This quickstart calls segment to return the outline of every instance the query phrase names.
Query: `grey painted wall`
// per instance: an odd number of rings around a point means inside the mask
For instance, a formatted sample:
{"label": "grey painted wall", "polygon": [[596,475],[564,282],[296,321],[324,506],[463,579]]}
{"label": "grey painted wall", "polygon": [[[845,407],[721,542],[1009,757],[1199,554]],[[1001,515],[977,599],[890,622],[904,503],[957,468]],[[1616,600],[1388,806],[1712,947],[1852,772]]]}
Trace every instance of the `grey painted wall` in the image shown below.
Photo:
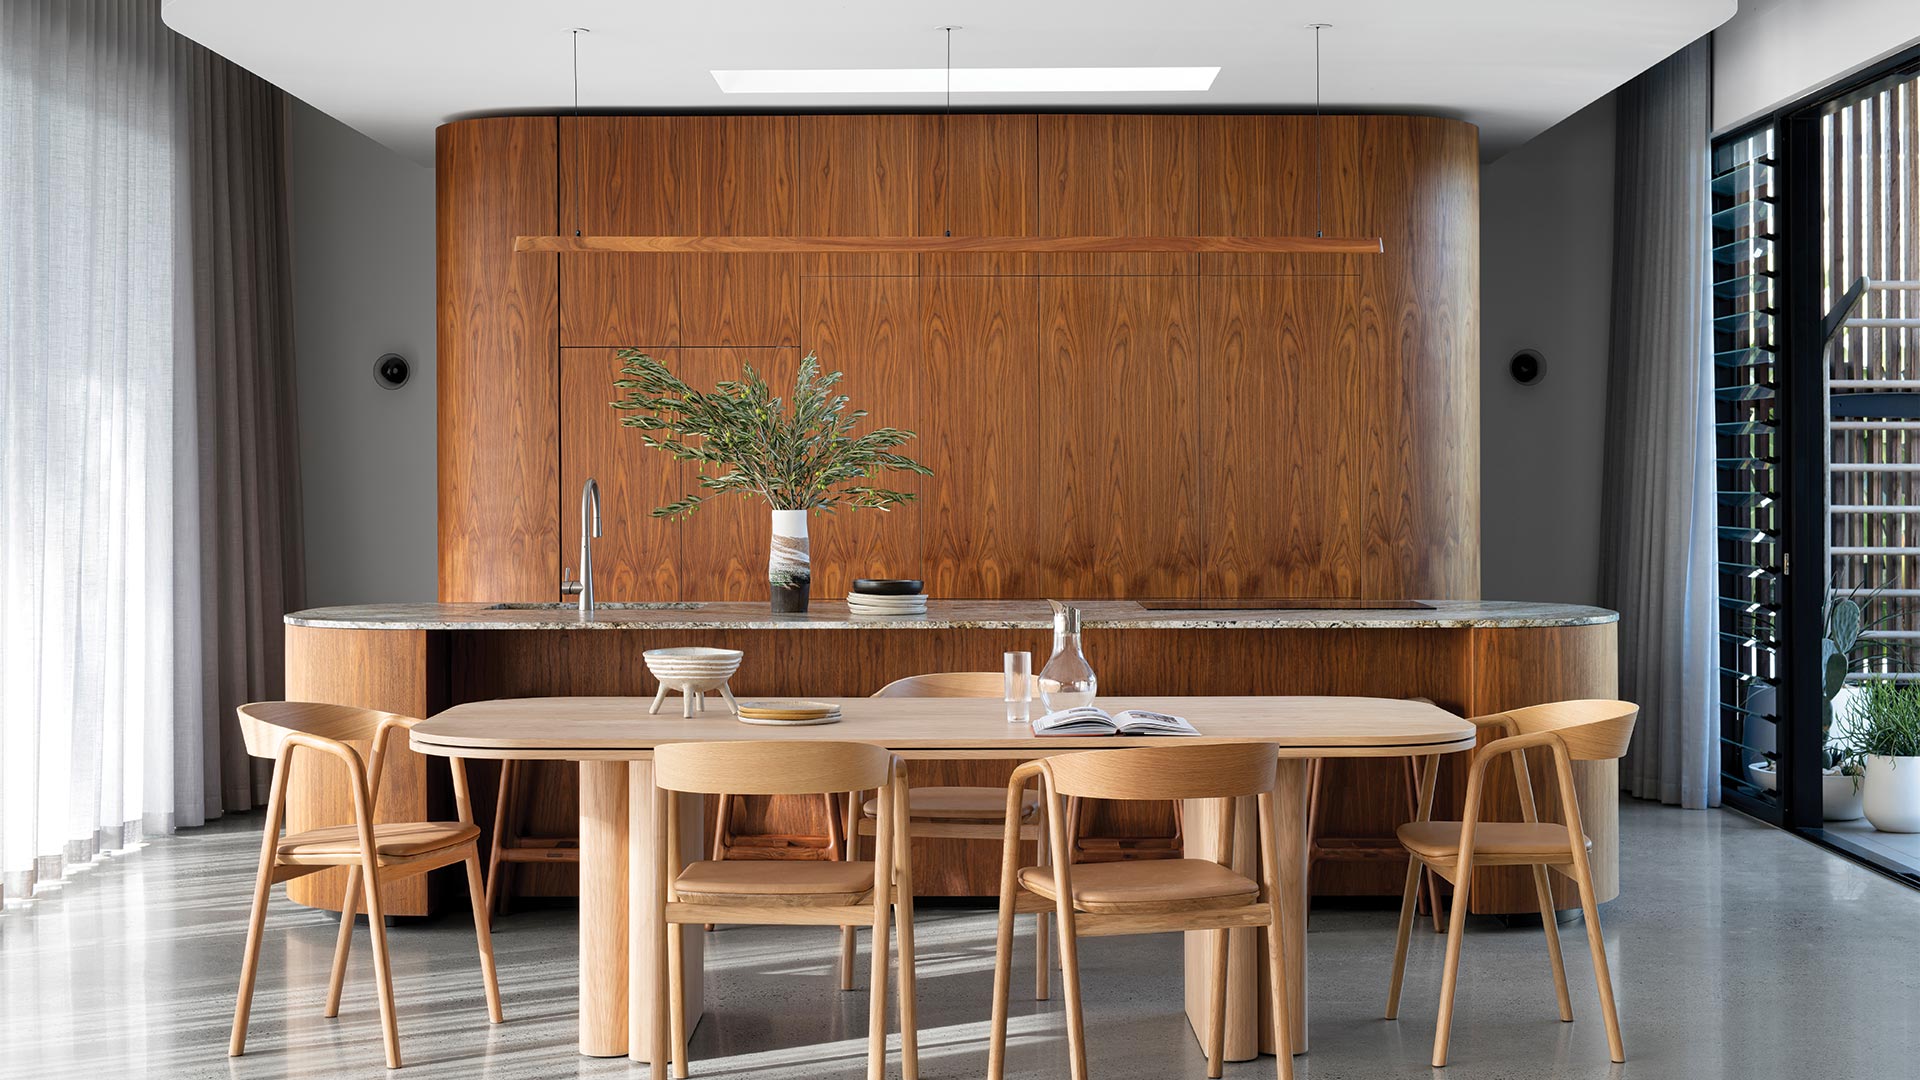
{"label": "grey painted wall", "polygon": [[[435,284],[435,191],[433,170],[414,164],[314,109],[296,101],[291,125],[290,180],[296,361],[309,604],[433,599],[436,594]],[[411,380],[400,390],[385,390],[373,378],[374,361],[385,352],[398,352],[412,362]]]}
{"label": "grey painted wall", "polygon": [[[1611,282],[1614,112],[1610,95],[1482,169],[1482,535],[1483,595],[1488,598],[1592,603],[1598,599],[1599,526]],[[1533,348],[1545,357],[1544,378],[1530,387],[1518,384],[1508,374],[1509,357],[1522,348]]]}

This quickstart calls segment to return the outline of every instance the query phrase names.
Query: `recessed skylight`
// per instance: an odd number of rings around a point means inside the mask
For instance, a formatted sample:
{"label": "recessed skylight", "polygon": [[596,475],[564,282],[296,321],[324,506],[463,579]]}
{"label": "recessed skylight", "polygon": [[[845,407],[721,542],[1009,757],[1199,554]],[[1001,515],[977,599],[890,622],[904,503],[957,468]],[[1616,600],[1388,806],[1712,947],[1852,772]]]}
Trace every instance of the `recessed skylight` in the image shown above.
{"label": "recessed skylight", "polygon": [[[1213,67],[1046,67],[952,68],[950,89],[956,93],[1196,92],[1209,90],[1221,68]],[[948,89],[948,69],[937,68],[712,70],[712,74],[722,92],[730,94],[874,94],[941,93]]]}

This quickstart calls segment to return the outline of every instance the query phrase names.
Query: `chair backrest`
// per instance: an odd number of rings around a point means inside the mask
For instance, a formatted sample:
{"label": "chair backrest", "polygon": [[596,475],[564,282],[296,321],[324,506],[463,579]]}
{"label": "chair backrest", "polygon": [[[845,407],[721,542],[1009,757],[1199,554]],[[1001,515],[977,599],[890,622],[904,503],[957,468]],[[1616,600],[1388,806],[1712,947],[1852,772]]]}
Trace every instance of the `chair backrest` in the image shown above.
{"label": "chair backrest", "polygon": [[874,697],[1001,698],[1004,692],[1005,683],[1003,672],[945,672],[910,676],[895,680],[874,693]]}
{"label": "chair backrest", "polygon": [[1567,745],[1570,759],[1579,760],[1608,760],[1620,758],[1628,748],[1639,709],[1634,703],[1609,699],[1585,699],[1549,703],[1511,710],[1503,714],[1514,726],[1518,735],[1549,731],[1556,733]]}
{"label": "chair backrest", "polygon": [[665,789],[683,792],[747,795],[799,795],[871,790],[886,786],[890,778],[892,754],[884,747],[858,742],[740,741],[662,744],[654,752],[655,783]]}
{"label": "chair backrest", "polygon": [[1224,744],[1091,751],[1052,756],[1046,762],[1055,789],[1062,795],[1107,799],[1138,800],[1167,800],[1233,797],[1272,791],[1275,782],[1278,750],[1271,744]]}
{"label": "chair backrest", "polygon": [[367,741],[372,739],[381,723],[391,718],[410,722],[412,718],[357,707],[313,702],[256,702],[239,706],[236,711],[247,751],[252,757],[277,758],[286,738],[295,732],[341,742]]}

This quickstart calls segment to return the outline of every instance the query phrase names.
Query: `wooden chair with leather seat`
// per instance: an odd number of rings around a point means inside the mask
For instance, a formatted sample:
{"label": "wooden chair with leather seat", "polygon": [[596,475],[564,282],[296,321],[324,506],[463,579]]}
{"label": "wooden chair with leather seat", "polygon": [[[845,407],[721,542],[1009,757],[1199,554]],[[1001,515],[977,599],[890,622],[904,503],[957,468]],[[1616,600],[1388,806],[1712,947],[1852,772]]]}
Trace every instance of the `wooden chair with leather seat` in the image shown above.
{"label": "wooden chair with leather seat", "polygon": [[[1625,1060],[1588,857],[1591,841],[1584,833],[1573,781],[1572,761],[1616,760],[1627,751],[1639,706],[1615,700],[1578,700],[1538,705],[1474,719],[1473,723],[1496,736],[1476,751],[1463,800],[1463,821],[1426,821],[1436,769],[1430,758],[1423,781],[1421,819],[1400,827],[1398,835],[1411,857],[1398,929],[1386,1018],[1396,1019],[1414,908],[1416,881],[1424,865],[1452,883],[1454,891],[1432,1062],[1435,1068],[1446,1066],[1458,968],[1473,872],[1478,866],[1531,866],[1562,1022],[1573,1018],[1547,869],[1551,868],[1573,879],[1579,895],[1612,1062]],[[1521,822],[1481,821],[1487,767],[1502,755],[1510,758],[1522,817]],[[1553,759],[1563,822],[1540,822],[1524,751],[1544,747]]]}
{"label": "wooden chair with leather seat", "polygon": [[[339,705],[293,702],[242,704],[237,711],[248,754],[275,762],[229,1051],[231,1057],[243,1054],[271,885],[337,866],[349,868],[324,1015],[337,1017],[358,902],[364,893],[388,1069],[401,1067],[389,961],[379,886],[455,863],[464,863],[476,930],[482,978],[491,1022],[503,1021],[489,929],[469,787],[462,759],[449,757],[458,819],[452,822],[375,822],[376,804],[389,737],[420,722],[415,718]],[[328,755],[343,763],[354,823],[281,835],[288,782],[296,748]],[[371,754],[364,762],[352,743],[371,742]]]}
{"label": "wooden chair with leather seat", "polygon": [[[1088,1070],[1077,960],[1078,936],[1212,930],[1207,1076],[1222,1076],[1225,1032],[1228,932],[1235,928],[1266,927],[1277,1077],[1286,1080],[1292,1077],[1291,1011],[1283,950],[1274,801],[1278,754],[1272,745],[1249,744],[1108,750],[1065,754],[1024,763],[1015,772],[1004,795],[1008,814],[1004,837],[988,1078],[1004,1077],[1013,922],[1017,912],[1052,909],[1057,917],[1073,1080],[1086,1080]],[[1074,864],[1067,857],[1062,797],[1131,800],[1233,799],[1256,796],[1261,881],[1252,880],[1230,869],[1234,813],[1227,812],[1213,858]],[[1020,866],[1014,813],[1026,782],[1042,778],[1053,858],[1050,866]]]}
{"label": "wooden chair with leather seat", "polygon": [[[652,1019],[651,1062],[673,1060],[675,1077],[687,1077],[682,937],[671,929],[677,924],[871,925],[875,940],[870,980],[869,1080],[885,1080],[889,915],[897,912],[899,979],[896,991],[902,1030],[903,1080],[917,1080],[917,1023],[915,999],[911,861],[904,826],[909,787],[903,763],[884,748],[860,742],[750,741],[665,744],[654,751],[656,838],[657,879],[665,887],[664,921],[651,928],[656,942],[655,1001],[670,1000],[670,1009]],[[702,860],[680,867],[678,804],[673,792],[771,796],[822,795],[879,790],[877,841],[874,860]]]}
{"label": "wooden chair with leather seat", "polygon": [[[1006,811],[1003,791],[1000,787],[932,786],[911,788],[909,795],[908,826],[912,836],[1001,841]],[[1004,675],[999,672],[950,672],[904,677],[882,687],[872,697],[1001,698],[1004,691]],[[1037,859],[1043,866],[1048,858],[1043,802],[1037,790],[1023,792],[1018,807],[1021,839],[1034,841]],[[876,834],[879,798],[849,798],[844,809],[850,859],[858,856],[858,837]],[[843,930],[840,972],[842,990],[851,990],[855,960],[855,928]],[[1035,939],[1037,957],[1049,956],[1047,917],[1043,914],[1036,916]],[[1049,991],[1048,964],[1036,963],[1035,999],[1047,999]]]}

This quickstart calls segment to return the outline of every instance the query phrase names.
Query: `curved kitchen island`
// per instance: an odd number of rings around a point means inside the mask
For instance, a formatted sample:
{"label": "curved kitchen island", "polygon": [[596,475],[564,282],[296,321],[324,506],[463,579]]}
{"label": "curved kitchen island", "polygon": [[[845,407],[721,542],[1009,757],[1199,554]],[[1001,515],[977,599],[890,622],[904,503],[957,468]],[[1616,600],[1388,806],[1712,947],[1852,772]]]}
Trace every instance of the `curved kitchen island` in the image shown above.
{"label": "curved kitchen island", "polygon": [[[932,601],[925,617],[852,617],[842,602],[820,602],[806,615],[771,615],[763,603],[606,604],[586,619],[571,605],[391,604],[315,609],[287,615],[287,696],[427,716],[464,701],[574,695],[650,698],[657,687],[640,658],[646,648],[699,645],[741,649],[746,656],[732,685],[737,696],[863,697],[898,677],[934,671],[998,670],[1006,650],[1031,650],[1037,670],[1050,650],[1051,616],[1045,601]],[[1553,700],[1617,695],[1616,613],[1582,605],[1437,600],[1412,608],[1179,610],[1124,601],[1083,602],[1086,652],[1105,695],[1329,695],[1425,698],[1467,717]],[[1321,837],[1382,837],[1406,818],[1403,765],[1388,759],[1328,763],[1315,828]],[[993,895],[999,855],[990,844],[932,838],[916,842],[916,887],[921,895]],[[1104,804],[1088,809],[1081,825],[1090,859],[1177,844],[1172,813],[1152,804]],[[1602,901],[1618,894],[1617,765],[1596,761],[1577,766],[1578,797],[1592,841],[1595,884]],[[446,771],[402,746],[394,746],[376,813],[382,821],[452,816]],[[528,778],[518,815],[531,835],[568,835],[578,823],[571,766],[554,762]],[[1312,871],[1314,895],[1397,895],[1405,875],[1403,859],[1364,858],[1319,862]],[[746,799],[733,831],[766,836],[774,847],[827,831],[821,809],[813,804]],[[312,769],[296,771],[288,793],[288,829],[346,823],[351,817],[338,777]],[[1523,868],[1478,870],[1471,902],[1476,913],[1536,911],[1532,879]],[[931,762],[913,777],[917,784],[1001,784],[1012,767],[1004,761]],[[454,880],[432,875],[395,884],[386,898],[389,913],[428,915]],[[521,894],[570,895],[576,887],[570,865],[531,865],[515,881]],[[290,897],[309,906],[338,908],[345,876],[331,871],[288,883]],[[1454,755],[1441,770],[1435,816],[1451,813],[1464,782],[1465,755]],[[477,820],[492,821],[493,775],[474,767]],[[1518,815],[1508,771],[1497,765],[1495,815]],[[710,710],[715,739],[732,737],[734,720]],[[1552,785],[1552,768],[1535,768],[1535,783]]]}

